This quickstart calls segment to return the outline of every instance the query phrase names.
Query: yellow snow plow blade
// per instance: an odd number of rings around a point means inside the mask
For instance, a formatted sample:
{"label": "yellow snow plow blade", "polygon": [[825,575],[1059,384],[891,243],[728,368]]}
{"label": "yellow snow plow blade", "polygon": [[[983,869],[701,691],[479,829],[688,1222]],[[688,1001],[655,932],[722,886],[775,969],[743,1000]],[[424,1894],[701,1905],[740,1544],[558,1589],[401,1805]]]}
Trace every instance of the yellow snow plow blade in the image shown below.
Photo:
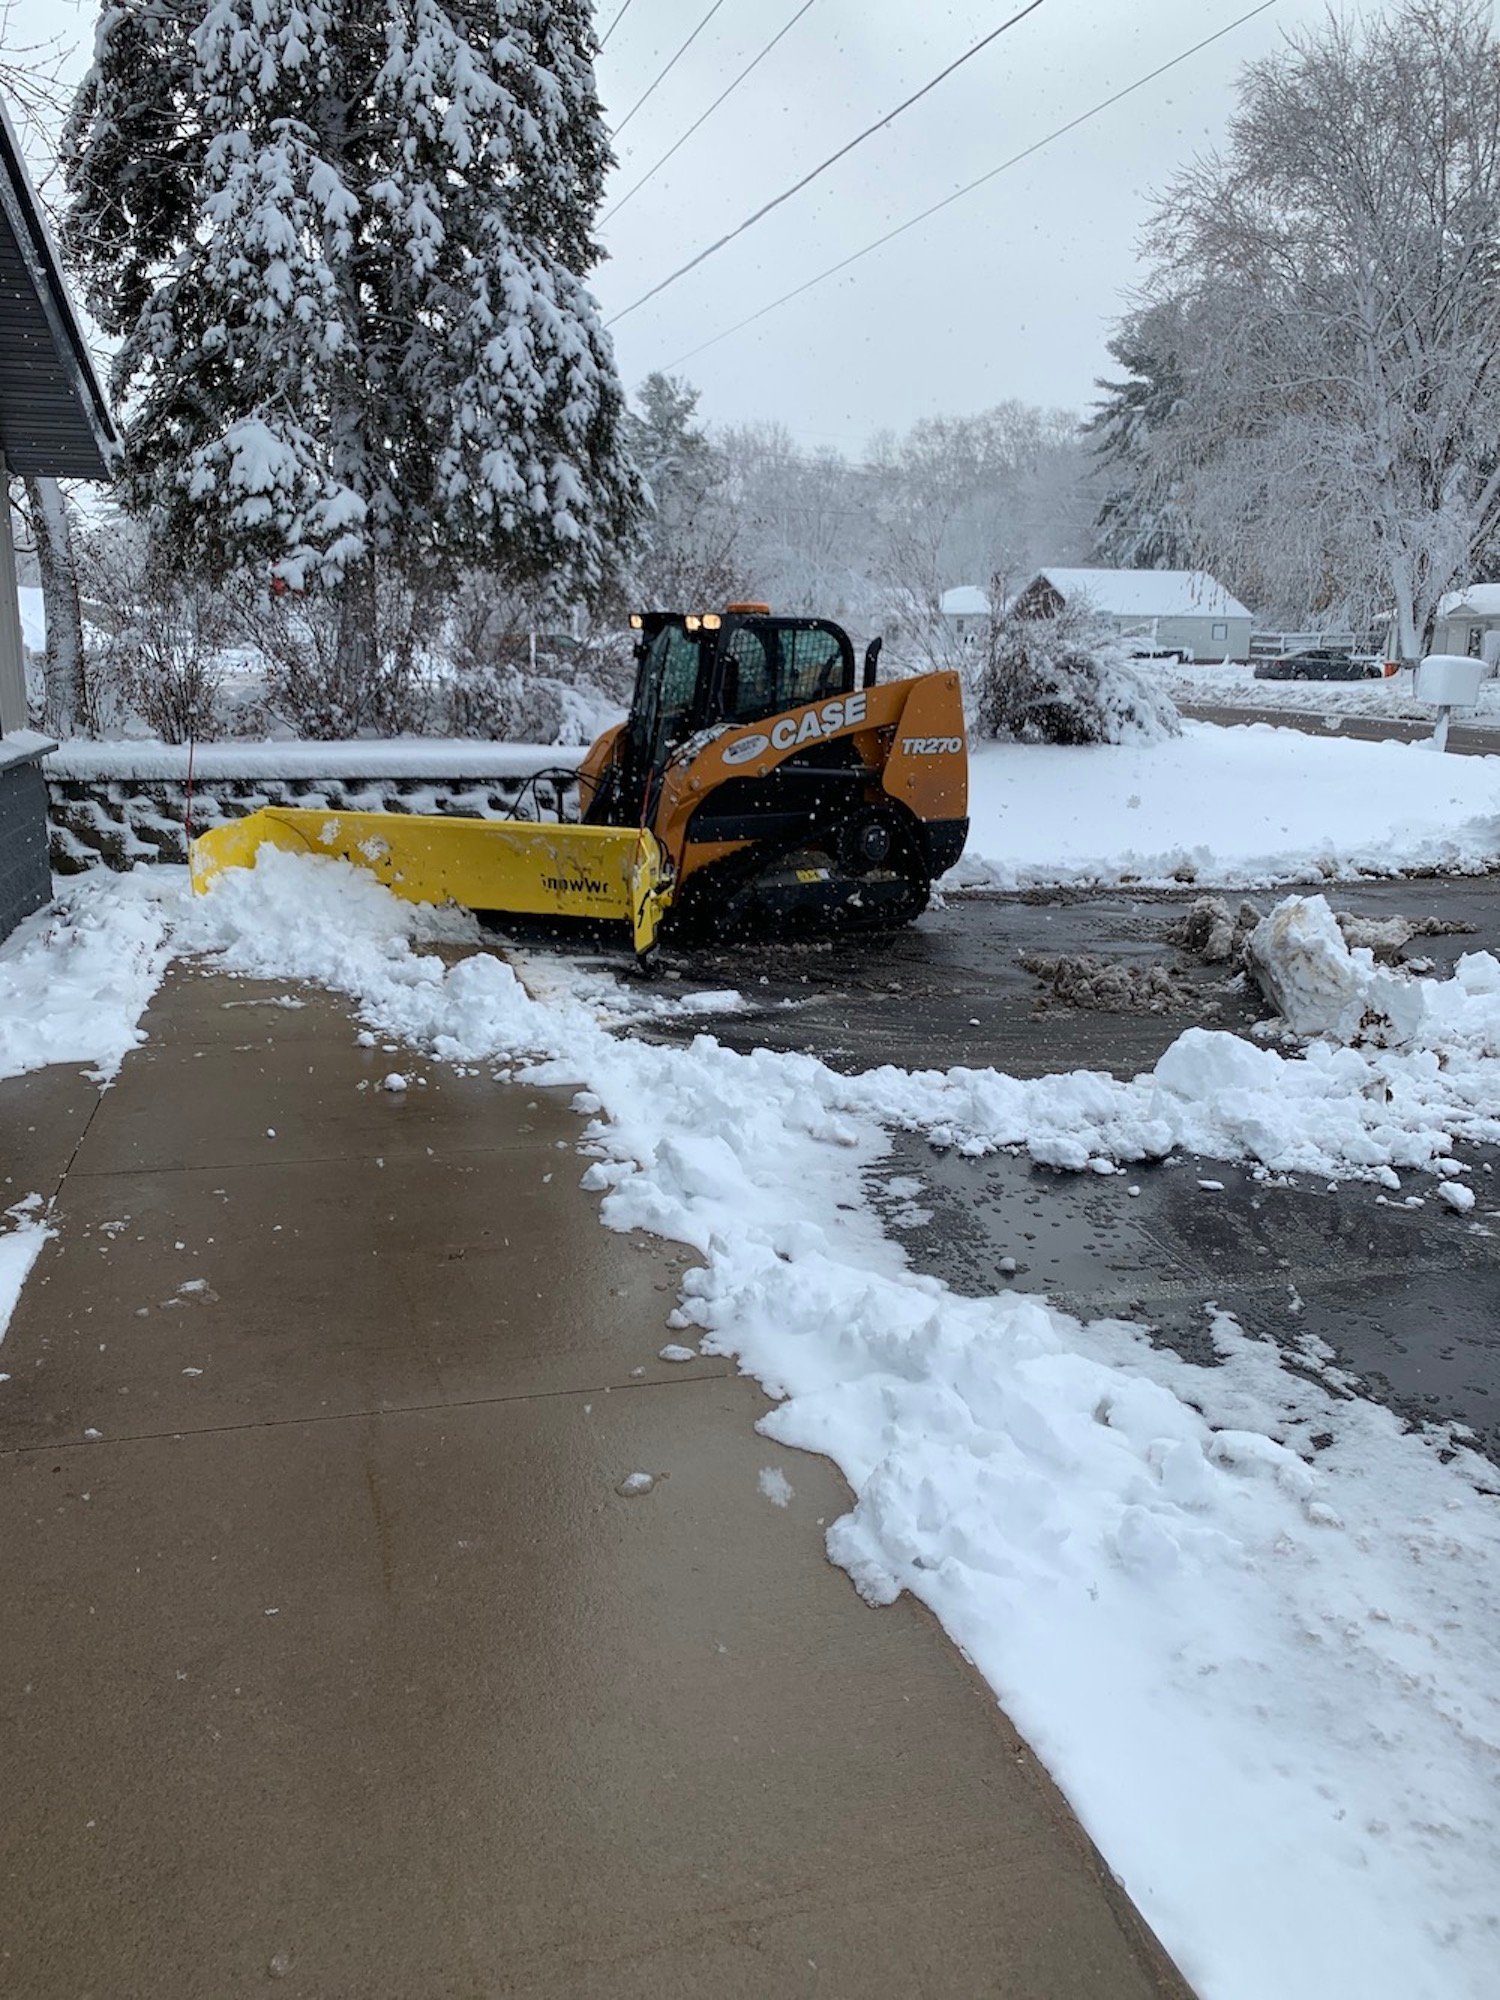
{"label": "yellow snow plow blade", "polygon": [[267,807],[203,833],[192,842],[189,857],[193,890],[202,894],[227,867],[252,867],[262,845],[345,860],[372,871],[394,894],[411,901],[522,915],[619,919],[629,924],[637,955],[644,957],[654,944],[658,925],[671,897],[671,878],[661,850],[650,830],[376,812],[349,812]]}

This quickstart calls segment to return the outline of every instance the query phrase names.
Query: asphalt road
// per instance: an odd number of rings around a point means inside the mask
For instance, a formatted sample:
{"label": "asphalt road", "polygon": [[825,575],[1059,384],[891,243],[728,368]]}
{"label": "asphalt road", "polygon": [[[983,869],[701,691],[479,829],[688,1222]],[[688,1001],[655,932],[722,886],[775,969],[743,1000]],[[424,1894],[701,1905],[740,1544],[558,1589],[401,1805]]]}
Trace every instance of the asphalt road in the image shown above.
{"label": "asphalt road", "polygon": [[[1290,728],[1314,735],[1337,735],[1369,741],[1419,741],[1429,739],[1434,731],[1429,723],[1346,713],[1339,711],[1294,710],[1277,706],[1253,707],[1210,705],[1180,705],[1180,712],[1191,719],[1227,726],[1246,726],[1257,723]],[[1457,725],[1451,727],[1447,746],[1450,753],[1477,755],[1500,755],[1500,729]]]}
{"label": "asphalt road", "polygon": [[[1500,1214],[1500,1159],[1474,1159],[1480,1209],[1463,1219],[1434,1201],[1415,1211],[1380,1204],[1372,1184],[1312,1181],[1273,1189],[1219,1162],[1207,1171],[1191,1160],[1109,1178],[1058,1174],[1011,1155],[971,1161],[899,1133],[872,1193],[894,1174],[918,1177],[929,1220],[900,1230],[914,1264],[962,1290],[985,1293],[1009,1283],[1044,1292],[1083,1317],[1132,1316],[1191,1359],[1212,1362],[1205,1305],[1210,1299],[1305,1366],[1312,1337],[1373,1396],[1413,1423],[1468,1427],[1500,1463]],[[756,1002],[750,1014],[714,1020],[712,1030],[731,1045],[806,1050],[839,1067],[992,1065],[1023,1076],[1083,1067],[1130,1075],[1150,1066],[1181,1029],[1195,1022],[1243,1029],[1264,1010],[1226,988],[1223,969],[1191,965],[1165,938],[1193,896],[1118,894],[956,898],[893,939],[746,947],[670,955],[669,977],[738,986]],[[1447,966],[1465,949],[1500,949],[1500,877],[1344,886],[1330,893],[1335,906],[1375,915],[1433,915],[1473,924],[1472,933],[1424,940],[1412,948]],[[1019,961],[1032,952],[1078,952],[1179,971],[1179,1005],[1163,1014],[1101,1013],[1045,1004],[1042,985]],[[1199,1189],[1199,1175],[1224,1182],[1222,1194]],[[1019,1260],[1016,1277],[1000,1275],[1003,1257]],[[890,1203],[892,1228],[912,1204]]]}

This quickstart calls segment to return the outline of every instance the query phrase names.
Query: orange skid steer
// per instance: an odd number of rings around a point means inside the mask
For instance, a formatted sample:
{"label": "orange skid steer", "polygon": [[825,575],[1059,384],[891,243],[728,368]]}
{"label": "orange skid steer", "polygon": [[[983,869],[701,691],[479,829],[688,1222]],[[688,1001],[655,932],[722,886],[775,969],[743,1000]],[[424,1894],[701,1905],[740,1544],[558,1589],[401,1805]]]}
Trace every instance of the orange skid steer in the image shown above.
{"label": "orange skid steer", "polygon": [[715,933],[837,927],[888,928],[908,922],[926,907],[932,881],[956,863],[967,837],[967,747],[959,680],[949,671],[878,683],[878,639],[858,667],[849,637],[830,620],[772,617],[764,605],[735,605],[720,614],[635,614],[637,674],[629,716],[595,743],[579,767],[579,824],[268,808],[206,833],[192,844],[193,887],[204,890],[222,868],[250,864],[263,843],[342,858],[368,868],[407,900],[460,904],[486,915],[623,920],[645,965],[664,922]]}

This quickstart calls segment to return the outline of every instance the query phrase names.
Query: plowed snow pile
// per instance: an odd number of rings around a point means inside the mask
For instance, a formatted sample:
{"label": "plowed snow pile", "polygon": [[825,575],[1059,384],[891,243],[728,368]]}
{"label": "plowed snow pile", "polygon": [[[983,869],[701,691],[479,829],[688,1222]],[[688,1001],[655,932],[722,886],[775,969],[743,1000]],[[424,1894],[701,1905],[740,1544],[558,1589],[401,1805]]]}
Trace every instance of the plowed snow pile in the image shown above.
{"label": "plowed snow pile", "polygon": [[[212,952],[226,969],[321,982],[347,994],[367,1027],[447,1059],[574,1088],[606,1221],[661,1232],[698,1250],[675,1321],[758,1378],[778,1402],[761,1427],[779,1442],[831,1455],[857,1496],[826,1545],[873,1606],[907,1589],[927,1603],[973,1659],[1057,1778],[1127,1888],[1206,2000],[1451,1999],[1491,1995],[1500,1948],[1494,1888],[1500,1877],[1500,1537],[1492,1467],[1443,1441],[1405,1434],[1389,1413],[1299,1375],[1204,1302],[1221,1365],[1202,1369],[1155,1351],[1139,1327],[1079,1324],[1035,1297],[960,1298],[909,1269],[861,1196],[892,1119],[977,1148],[1015,1143],[1074,1165],[1209,1141],[1224,1157],[1301,1155],[1345,1174],[1439,1158],[1454,1130],[1500,1133],[1500,964],[1475,953],[1464,977],[1427,988],[1419,1021],[1401,1047],[1314,1047],[1290,1057],[1223,1035],[1184,1034],[1152,1074],[1129,1083],[1080,1074],[1024,1084],[988,1071],[839,1077],[808,1056],[732,1052],[705,1035],[681,1049],[620,1036],[613,983],[584,974],[534,1000],[508,965],[482,950],[450,966],[422,944],[464,935],[462,923],[411,910],[345,864],[266,851],[256,871],[228,873],[205,902],[175,914],[177,948]],[[1316,989],[1358,987],[1369,967],[1323,960]],[[1334,950],[1312,905],[1294,935]]]}
{"label": "plowed snow pile", "polygon": [[[1333,720],[1349,715],[1409,720],[1432,727],[1434,713],[1431,704],[1416,700],[1413,673],[1407,668],[1393,676],[1353,681],[1274,681],[1257,679],[1250,663],[1229,662],[1183,666],[1165,661],[1151,663],[1150,670],[1172,699],[1182,706],[1272,708],[1308,712]],[[1457,719],[1465,727],[1500,727],[1500,680],[1482,683],[1478,710],[1461,712]]]}
{"label": "plowed snow pile", "polygon": [[1500,864],[1500,757],[1438,756],[1429,746],[1325,739],[1263,725],[1232,729],[1185,721],[1182,736],[1149,745],[1076,748],[997,744],[975,746],[971,762],[971,830],[968,849],[948,885],[1012,889],[1062,884],[1257,886],[1429,868],[1475,872]]}

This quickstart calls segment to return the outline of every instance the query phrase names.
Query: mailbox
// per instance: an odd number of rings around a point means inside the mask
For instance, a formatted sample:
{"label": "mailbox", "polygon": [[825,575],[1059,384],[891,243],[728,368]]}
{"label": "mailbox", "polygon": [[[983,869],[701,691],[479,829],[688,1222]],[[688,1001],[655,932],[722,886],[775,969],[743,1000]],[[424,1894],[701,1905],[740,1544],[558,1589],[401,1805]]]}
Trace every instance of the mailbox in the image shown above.
{"label": "mailbox", "polygon": [[1488,671],[1484,661],[1464,656],[1450,655],[1432,655],[1423,659],[1417,669],[1415,689],[1416,698],[1433,706],[1471,708],[1477,707],[1481,685]]}

